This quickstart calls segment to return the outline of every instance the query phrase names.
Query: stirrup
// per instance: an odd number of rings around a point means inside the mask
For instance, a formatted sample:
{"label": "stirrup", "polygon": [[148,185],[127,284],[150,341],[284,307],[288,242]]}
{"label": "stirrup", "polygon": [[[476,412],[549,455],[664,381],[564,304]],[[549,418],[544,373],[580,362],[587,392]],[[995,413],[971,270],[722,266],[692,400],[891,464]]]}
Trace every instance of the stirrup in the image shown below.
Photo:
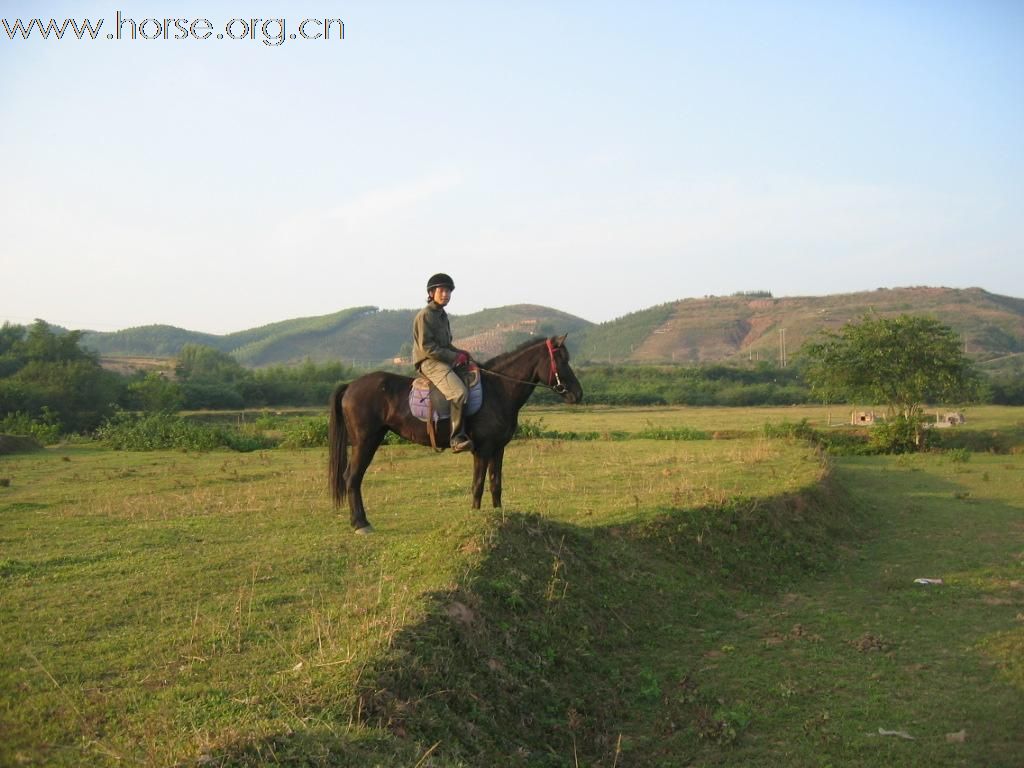
{"label": "stirrup", "polygon": [[464,434],[456,434],[451,441],[451,449],[453,453],[457,453],[473,449],[473,442]]}

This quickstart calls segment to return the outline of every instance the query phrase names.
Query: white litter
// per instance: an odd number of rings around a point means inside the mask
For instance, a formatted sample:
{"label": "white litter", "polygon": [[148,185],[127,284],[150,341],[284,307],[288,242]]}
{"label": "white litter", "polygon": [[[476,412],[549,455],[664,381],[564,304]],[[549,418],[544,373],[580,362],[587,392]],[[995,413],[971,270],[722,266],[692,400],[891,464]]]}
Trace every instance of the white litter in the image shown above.
{"label": "white litter", "polygon": [[879,727],[878,732],[879,736],[893,736],[908,740],[916,740],[910,735],[904,731],[887,730]]}

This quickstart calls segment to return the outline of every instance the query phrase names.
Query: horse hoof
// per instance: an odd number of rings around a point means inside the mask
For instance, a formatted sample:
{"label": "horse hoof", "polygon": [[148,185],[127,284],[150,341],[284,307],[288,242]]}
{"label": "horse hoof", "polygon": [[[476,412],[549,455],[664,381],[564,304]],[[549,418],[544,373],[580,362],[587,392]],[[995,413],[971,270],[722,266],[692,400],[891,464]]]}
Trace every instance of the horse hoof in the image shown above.
{"label": "horse hoof", "polygon": [[354,533],[358,535],[364,535],[371,534],[375,532],[373,526],[369,524],[368,525],[355,529]]}

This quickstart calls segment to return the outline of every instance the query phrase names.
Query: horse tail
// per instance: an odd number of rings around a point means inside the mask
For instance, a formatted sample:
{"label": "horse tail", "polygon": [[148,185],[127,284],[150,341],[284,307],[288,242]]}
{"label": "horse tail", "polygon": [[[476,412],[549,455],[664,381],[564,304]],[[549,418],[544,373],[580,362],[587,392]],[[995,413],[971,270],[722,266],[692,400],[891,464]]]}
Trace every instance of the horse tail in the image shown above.
{"label": "horse tail", "polygon": [[329,403],[328,437],[329,451],[329,465],[328,470],[331,495],[335,506],[340,506],[346,497],[345,473],[347,468],[348,454],[347,447],[348,441],[347,430],[342,405],[342,398],[349,384],[340,384],[332,393]]}

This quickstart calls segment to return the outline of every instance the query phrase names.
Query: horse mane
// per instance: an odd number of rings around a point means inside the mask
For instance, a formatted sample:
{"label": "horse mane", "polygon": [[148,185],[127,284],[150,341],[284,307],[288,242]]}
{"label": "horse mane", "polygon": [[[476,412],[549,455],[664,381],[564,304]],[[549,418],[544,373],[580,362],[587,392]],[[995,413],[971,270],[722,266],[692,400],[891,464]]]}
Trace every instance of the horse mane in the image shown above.
{"label": "horse mane", "polygon": [[483,368],[491,368],[504,362],[510,360],[530,348],[546,340],[547,336],[540,340],[536,339],[531,339],[522,343],[514,349],[500,354],[483,363]]}

